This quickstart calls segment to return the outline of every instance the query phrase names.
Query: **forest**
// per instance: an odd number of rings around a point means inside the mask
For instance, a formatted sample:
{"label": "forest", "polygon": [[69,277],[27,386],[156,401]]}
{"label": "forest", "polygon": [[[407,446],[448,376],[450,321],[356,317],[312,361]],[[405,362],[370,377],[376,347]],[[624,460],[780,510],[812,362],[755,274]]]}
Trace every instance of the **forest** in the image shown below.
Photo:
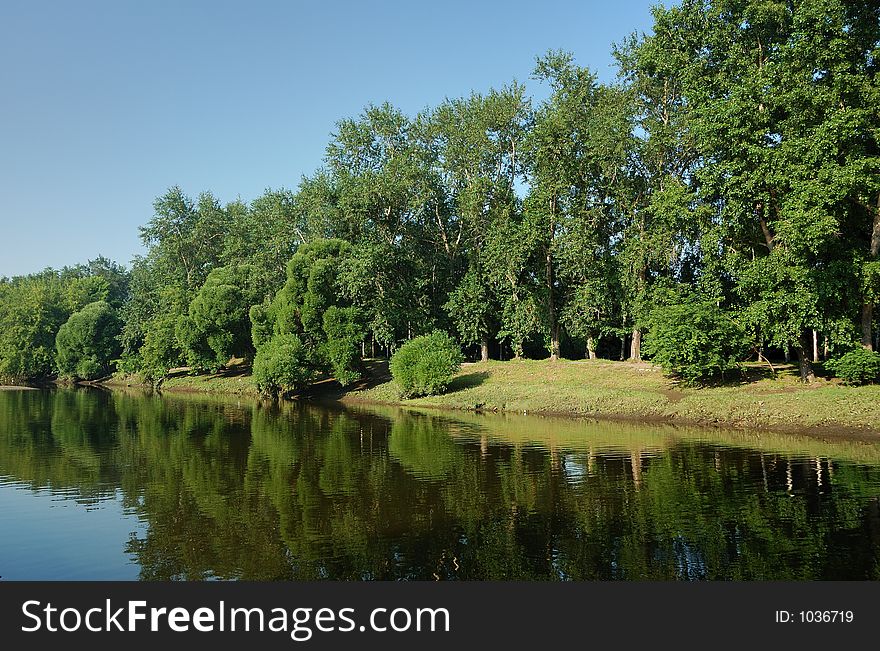
{"label": "forest", "polygon": [[532,77],[546,91],[538,101],[516,81],[406,115],[389,103],[368,106],[359,116],[338,121],[320,168],[292,189],[270,189],[254,200],[223,203],[207,190],[193,199],[175,186],[154,201],[154,217],[139,230],[146,251],[126,268],[102,257],[82,265],[0,280],[0,378],[10,383],[55,378],[95,380],[117,371],[159,380],[174,368],[216,372],[234,358],[251,361],[265,388],[282,392],[326,373],[347,385],[359,376],[363,358],[390,355],[409,339],[438,331],[449,333],[470,359],[557,358],[649,359],[688,382],[726,375],[745,362],[793,358],[805,383],[815,379],[814,363],[848,357],[880,377],[876,304],[880,295],[880,3],[875,0],[685,0],[676,6],[655,8],[651,34],[635,34],[612,47],[618,75],[609,84],[561,50],[538,57]]}

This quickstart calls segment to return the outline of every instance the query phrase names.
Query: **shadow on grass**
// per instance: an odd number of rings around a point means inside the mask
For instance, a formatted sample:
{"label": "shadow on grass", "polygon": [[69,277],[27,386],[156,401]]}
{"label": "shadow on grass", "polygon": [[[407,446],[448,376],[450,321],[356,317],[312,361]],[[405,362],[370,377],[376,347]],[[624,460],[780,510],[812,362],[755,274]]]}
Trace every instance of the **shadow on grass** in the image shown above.
{"label": "shadow on grass", "polygon": [[388,367],[388,361],[383,359],[369,359],[362,362],[363,376],[343,388],[335,379],[328,377],[319,378],[299,394],[302,398],[329,400],[333,401],[338,400],[350,393],[355,393],[367,390],[390,381],[391,377]]}
{"label": "shadow on grass", "polygon": [[[799,366],[795,363],[775,362],[772,369],[767,363],[749,362],[744,364],[739,371],[731,371],[722,378],[718,377],[705,380],[689,386],[689,388],[702,388],[739,387],[757,383],[764,380],[785,379],[800,379]],[[831,377],[823,368],[823,363],[813,363],[814,372],[819,377]],[[681,380],[675,382],[677,388],[688,388]],[[788,387],[787,390],[794,390],[794,387]]]}
{"label": "shadow on grass", "polygon": [[482,384],[489,377],[489,373],[484,371],[480,371],[456,377],[449,385],[446,392],[447,394],[478,386]]}

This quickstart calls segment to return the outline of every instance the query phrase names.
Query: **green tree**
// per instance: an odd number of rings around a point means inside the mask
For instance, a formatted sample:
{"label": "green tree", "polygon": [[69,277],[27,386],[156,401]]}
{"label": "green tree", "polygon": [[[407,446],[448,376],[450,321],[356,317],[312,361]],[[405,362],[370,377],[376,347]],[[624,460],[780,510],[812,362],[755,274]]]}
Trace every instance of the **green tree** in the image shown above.
{"label": "green tree", "polygon": [[572,55],[562,52],[551,52],[537,62],[535,77],[550,84],[551,96],[538,110],[529,143],[532,171],[530,191],[526,203],[526,214],[537,236],[538,254],[541,259],[551,360],[559,357],[562,325],[566,326],[571,334],[584,337],[589,351],[594,349],[594,342],[607,331],[614,318],[617,265],[613,261],[613,248],[620,230],[620,196],[632,143],[632,122],[630,96],[619,89],[599,85],[592,71],[575,66]]}
{"label": "green tree", "polygon": [[253,367],[253,378],[256,385],[261,392],[271,396],[278,396],[303,389],[313,377],[308,351],[298,336],[291,334],[278,334],[258,350]]}
{"label": "green tree", "polygon": [[[251,339],[250,307],[261,297],[257,285],[259,281],[250,265],[240,264],[215,268],[209,273],[205,282],[189,305],[188,318],[180,321],[191,334],[192,339],[185,349],[192,365],[216,368],[224,365],[232,356],[251,357],[254,349]],[[205,350],[210,352],[209,357],[204,358]]]}
{"label": "green tree", "polygon": [[450,295],[445,307],[453,321],[461,339],[466,345],[479,344],[481,349],[481,362],[487,362],[489,358],[489,337],[494,325],[494,314],[492,294],[483,281],[484,275],[479,269],[471,267],[465,275],[459,284]]}
{"label": "green tree", "polygon": [[104,300],[87,304],[83,309],[73,313],[67,321],[59,328],[56,338],[56,363],[59,376],[73,380],[94,380],[110,373],[112,362],[118,357],[120,349],[117,337],[121,326],[120,320],[112,306]]}

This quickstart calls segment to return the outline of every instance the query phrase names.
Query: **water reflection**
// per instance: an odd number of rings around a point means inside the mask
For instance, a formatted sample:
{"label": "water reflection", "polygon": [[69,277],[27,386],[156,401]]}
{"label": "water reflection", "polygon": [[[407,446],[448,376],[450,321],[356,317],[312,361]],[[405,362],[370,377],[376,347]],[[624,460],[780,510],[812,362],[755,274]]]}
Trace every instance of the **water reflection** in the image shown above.
{"label": "water reflection", "polygon": [[[31,518],[22,506],[0,510],[0,574],[10,577],[9,564],[35,552],[26,567],[52,566],[83,579],[89,577],[88,548],[70,556],[70,543],[87,547],[95,511],[104,511],[101,545],[115,539],[115,568],[133,562],[141,579],[524,579],[528,580],[661,579],[880,579],[880,447],[872,444],[616,423],[410,412],[394,409],[347,409],[286,404],[279,406],[79,390],[0,392],[0,500],[26,494],[33,513],[50,499],[77,505],[78,511],[56,522],[51,510]],[[51,538],[55,547],[35,544]]]}

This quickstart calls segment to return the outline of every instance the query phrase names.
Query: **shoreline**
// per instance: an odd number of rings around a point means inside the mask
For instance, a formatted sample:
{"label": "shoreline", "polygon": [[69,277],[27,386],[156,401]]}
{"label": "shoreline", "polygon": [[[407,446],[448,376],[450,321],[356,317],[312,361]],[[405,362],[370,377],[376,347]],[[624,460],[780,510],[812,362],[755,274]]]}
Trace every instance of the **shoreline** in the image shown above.
{"label": "shoreline", "polygon": [[[831,423],[823,425],[765,425],[735,421],[689,419],[664,415],[639,415],[608,413],[584,413],[536,410],[523,412],[512,410],[491,410],[402,402],[381,401],[349,396],[332,402],[348,406],[401,408],[413,411],[428,411],[442,414],[499,415],[562,419],[574,422],[579,420],[654,426],[668,425],[674,427],[737,431],[800,436],[812,438],[826,438],[875,443],[880,443],[880,426],[872,428]],[[172,394],[199,393],[196,391],[171,391]],[[330,402],[326,400],[314,399],[317,404]]]}
{"label": "shoreline", "polygon": [[[295,400],[353,405],[371,405],[470,413],[503,413],[577,419],[583,418],[635,423],[680,425],[717,429],[758,430],[782,433],[880,441],[880,386],[846,387],[823,379],[813,386],[797,383],[795,368],[783,369],[778,376],[746,379],[741,382],[702,388],[680,387],[649,364],[600,360],[584,361],[562,360],[552,363],[545,360],[527,360],[465,364],[446,393],[435,396],[403,400],[398,397],[383,360],[371,360],[363,380],[346,389],[329,379],[317,382]],[[213,376],[178,376],[166,379],[158,389],[159,394],[208,394],[261,399],[249,374],[240,372]],[[131,378],[114,378],[99,384],[110,388],[152,388]]]}

